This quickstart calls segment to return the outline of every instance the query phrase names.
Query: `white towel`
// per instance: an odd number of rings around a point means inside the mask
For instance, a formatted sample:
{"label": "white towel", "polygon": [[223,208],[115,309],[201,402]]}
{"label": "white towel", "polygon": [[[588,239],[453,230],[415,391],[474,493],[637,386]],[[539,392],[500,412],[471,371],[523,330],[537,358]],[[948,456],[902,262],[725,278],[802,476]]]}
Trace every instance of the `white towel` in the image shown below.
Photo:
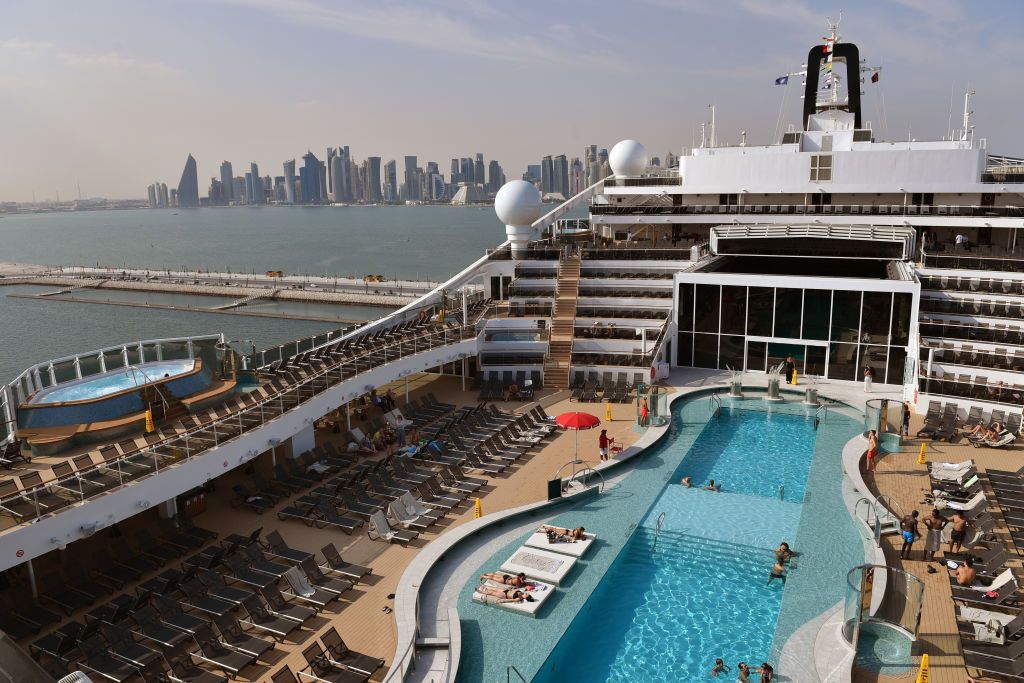
{"label": "white towel", "polygon": [[292,567],[286,571],[284,575],[294,592],[298,595],[305,597],[310,597],[315,594],[316,590],[309,582],[306,577],[301,574],[296,567]]}

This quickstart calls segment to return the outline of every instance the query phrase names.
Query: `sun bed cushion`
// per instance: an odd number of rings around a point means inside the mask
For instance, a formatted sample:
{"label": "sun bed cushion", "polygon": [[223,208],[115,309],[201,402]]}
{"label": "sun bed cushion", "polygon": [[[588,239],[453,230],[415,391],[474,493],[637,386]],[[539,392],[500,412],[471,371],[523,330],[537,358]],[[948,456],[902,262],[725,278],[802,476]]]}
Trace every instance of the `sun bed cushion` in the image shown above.
{"label": "sun bed cushion", "polygon": [[573,542],[558,542],[550,543],[546,533],[538,531],[529,537],[525,544],[528,547],[551,551],[557,553],[579,558],[583,556],[595,542],[596,538],[596,534],[588,533],[584,533],[584,540]]}
{"label": "sun bed cushion", "polygon": [[[534,598],[533,602],[525,602],[516,603],[512,602],[504,603],[498,602],[499,598],[492,596],[483,595],[474,590],[473,595],[473,601],[480,603],[495,606],[532,617],[536,617],[542,606],[554,592],[554,585],[538,581],[532,581],[536,585],[536,589],[528,592]],[[510,588],[498,582],[488,580],[482,584],[492,588],[505,589]]]}
{"label": "sun bed cushion", "polygon": [[501,570],[512,573],[523,573],[531,578],[557,585],[561,583],[576,562],[576,558],[566,555],[529,547],[521,547],[501,566]]}

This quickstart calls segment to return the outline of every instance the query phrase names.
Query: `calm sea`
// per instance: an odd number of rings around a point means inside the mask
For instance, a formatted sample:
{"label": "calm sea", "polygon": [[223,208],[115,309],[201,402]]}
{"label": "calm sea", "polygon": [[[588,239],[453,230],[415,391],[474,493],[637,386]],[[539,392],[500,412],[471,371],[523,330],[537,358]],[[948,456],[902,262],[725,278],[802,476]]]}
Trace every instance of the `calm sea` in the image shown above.
{"label": "calm sea", "polygon": [[[249,271],[283,270],[292,273],[347,276],[374,273],[411,279],[444,280],[504,240],[504,229],[490,207],[381,206],[377,207],[238,208],[183,210],[137,210],[4,216],[0,221],[0,260],[56,265],[90,265]],[[6,294],[47,291],[54,288],[0,287],[0,382],[7,381],[36,362],[133,340],[221,332],[234,339],[252,339],[260,348],[339,326],[325,323],[14,298]]]}

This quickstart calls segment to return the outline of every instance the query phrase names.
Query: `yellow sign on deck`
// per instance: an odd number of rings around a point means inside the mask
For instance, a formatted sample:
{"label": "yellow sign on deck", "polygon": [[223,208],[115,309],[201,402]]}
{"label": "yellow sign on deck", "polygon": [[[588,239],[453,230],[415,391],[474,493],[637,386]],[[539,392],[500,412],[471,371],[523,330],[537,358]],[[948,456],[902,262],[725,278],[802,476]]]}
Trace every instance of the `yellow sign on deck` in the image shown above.
{"label": "yellow sign on deck", "polygon": [[606,402],[605,418],[606,422],[612,421],[612,412],[610,400]]}
{"label": "yellow sign on deck", "polygon": [[477,498],[475,502],[474,511],[474,517],[478,519],[482,517],[482,506],[480,498]]}
{"label": "yellow sign on deck", "polygon": [[921,659],[919,671],[916,679],[916,683],[928,683],[929,679],[929,669],[928,654],[923,654]]}
{"label": "yellow sign on deck", "polygon": [[145,413],[145,431],[148,433],[155,431],[155,427],[152,410],[148,408]]}
{"label": "yellow sign on deck", "polygon": [[794,369],[792,373],[792,385],[797,385],[798,383],[798,373],[796,369]]}
{"label": "yellow sign on deck", "polygon": [[920,449],[918,458],[917,463],[922,465],[926,464],[926,453],[927,447],[926,443],[922,443]]}

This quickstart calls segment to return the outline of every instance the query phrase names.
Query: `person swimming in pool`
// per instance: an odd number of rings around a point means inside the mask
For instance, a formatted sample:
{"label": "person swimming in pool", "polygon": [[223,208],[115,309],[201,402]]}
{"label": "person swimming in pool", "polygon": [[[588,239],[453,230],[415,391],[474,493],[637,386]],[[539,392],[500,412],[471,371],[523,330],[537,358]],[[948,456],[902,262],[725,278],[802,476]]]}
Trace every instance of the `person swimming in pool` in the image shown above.
{"label": "person swimming in pool", "polygon": [[792,550],[787,542],[782,542],[778,548],[773,551],[778,560],[783,563],[788,562],[794,557],[799,554]]}
{"label": "person swimming in pool", "polygon": [[720,492],[722,487],[721,483],[716,483],[714,479],[710,479],[708,483],[704,488],[704,490],[712,491],[716,492]]}
{"label": "person swimming in pool", "polygon": [[581,526],[571,529],[547,525],[540,526],[539,532],[546,533],[552,542],[575,542],[585,540],[585,528]]}
{"label": "person swimming in pool", "polygon": [[684,476],[680,484],[687,488],[692,488],[692,476]]}
{"label": "person swimming in pool", "polygon": [[740,662],[738,665],[737,679],[737,683],[751,683],[749,666],[744,662]]}
{"label": "person swimming in pool", "polygon": [[720,674],[727,673],[731,670],[724,662],[722,658],[717,658],[713,667],[711,671],[709,672],[712,677],[718,677]]}
{"label": "person swimming in pool", "polygon": [[760,668],[759,668],[754,672],[760,674],[760,679],[761,683],[772,683],[774,680],[774,669],[769,663],[763,662]]}
{"label": "person swimming in pool", "polygon": [[483,596],[498,598],[497,603],[510,603],[533,602],[534,600],[532,596],[517,589],[500,589],[482,585],[476,587],[475,591]]}
{"label": "person swimming in pool", "polygon": [[786,582],[786,569],[781,559],[778,559],[770,571],[769,578],[766,585],[770,585],[775,579],[779,579],[784,586]]}
{"label": "person swimming in pool", "polygon": [[531,584],[527,579],[525,573],[520,572],[519,574],[513,575],[505,573],[493,572],[489,572],[481,575],[479,580],[484,581],[489,580],[515,587],[526,587]]}

